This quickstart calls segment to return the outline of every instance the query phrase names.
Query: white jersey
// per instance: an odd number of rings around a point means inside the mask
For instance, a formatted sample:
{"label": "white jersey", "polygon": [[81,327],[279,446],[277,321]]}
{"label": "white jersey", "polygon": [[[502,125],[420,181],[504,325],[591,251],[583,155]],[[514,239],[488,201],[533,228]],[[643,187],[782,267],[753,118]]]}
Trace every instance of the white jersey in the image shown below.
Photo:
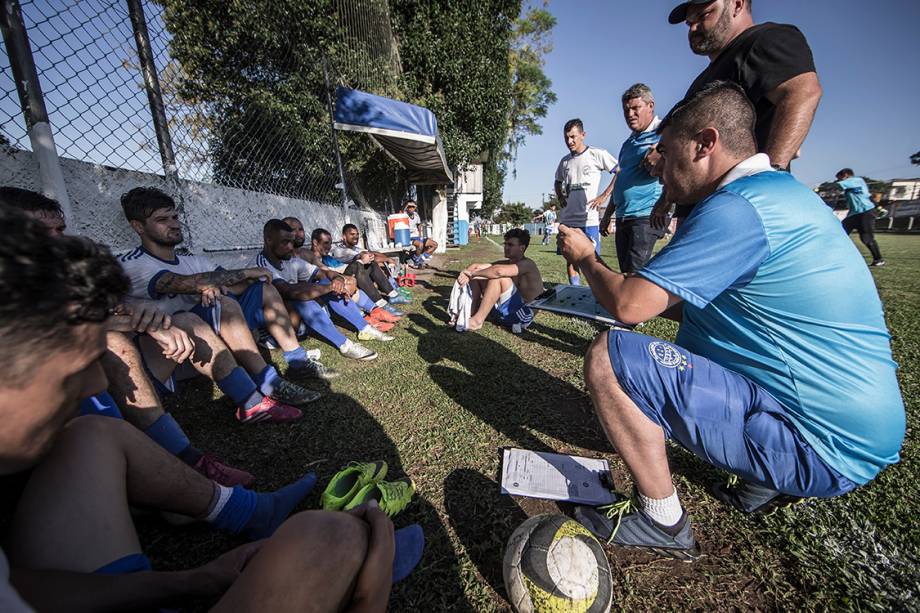
{"label": "white jersey", "polygon": [[331,248],[330,255],[334,258],[345,264],[349,264],[359,255],[364,251],[357,244],[353,247],[348,245],[343,241],[334,242]]}
{"label": "white jersey", "polygon": [[0,611],[7,613],[33,613],[34,610],[21,598],[9,581],[10,571],[7,559],[1,548],[0,550]]}
{"label": "white jersey", "polygon": [[253,260],[250,264],[251,267],[258,267],[268,269],[272,274],[272,281],[283,281],[292,284],[304,281],[310,281],[318,269],[315,265],[301,258],[295,256],[288,260],[280,260],[279,263],[280,268],[275,267],[271,262],[261,251]]}
{"label": "white jersey", "polygon": [[603,149],[589,147],[579,154],[569,154],[561,159],[554,179],[562,184],[562,191],[566,198],[566,206],[559,212],[559,222],[572,227],[582,227],[599,226],[599,209],[587,210],[587,203],[597,197],[602,170],[613,174],[619,163],[610,153]]}
{"label": "white jersey", "polygon": [[158,279],[167,272],[179,275],[190,275],[217,270],[217,266],[208,258],[201,256],[176,254],[173,261],[162,260],[146,251],[142,246],[118,258],[122,267],[131,280],[130,298],[138,300],[155,300],[159,308],[169,314],[189,310],[200,303],[200,294],[160,294],[156,292],[155,286]]}
{"label": "white jersey", "polygon": [[420,238],[421,232],[420,225],[423,223],[417,211],[416,211],[412,213],[405,212],[406,215],[408,215],[410,224],[410,238]]}

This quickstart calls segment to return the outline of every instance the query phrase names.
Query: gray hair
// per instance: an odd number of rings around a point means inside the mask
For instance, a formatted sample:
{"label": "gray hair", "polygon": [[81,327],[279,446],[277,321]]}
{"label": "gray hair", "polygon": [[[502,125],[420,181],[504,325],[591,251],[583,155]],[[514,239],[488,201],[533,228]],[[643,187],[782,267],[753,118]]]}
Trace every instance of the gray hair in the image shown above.
{"label": "gray hair", "polygon": [[627,89],[622,96],[622,103],[624,104],[633,99],[640,98],[647,103],[651,103],[654,102],[654,97],[651,89],[643,83],[636,83]]}

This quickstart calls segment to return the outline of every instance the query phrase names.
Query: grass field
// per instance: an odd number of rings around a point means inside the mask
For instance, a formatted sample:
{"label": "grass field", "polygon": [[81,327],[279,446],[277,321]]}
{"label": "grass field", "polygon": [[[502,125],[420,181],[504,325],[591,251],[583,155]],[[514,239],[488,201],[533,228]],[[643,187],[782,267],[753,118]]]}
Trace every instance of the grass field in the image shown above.
{"label": "grass field", "polygon": [[[439,258],[438,269],[426,273],[394,342],[380,347],[380,358],[370,365],[344,361],[332,350],[323,346],[324,361],[344,372],[325,397],[295,426],[240,426],[212,388],[200,381],[187,382],[167,403],[199,446],[257,474],[259,488],[275,488],[312,469],[321,480],[303,508],[317,508],[320,491],[330,476],[347,461],[386,459],[393,477],[409,475],[419,488],[416,501],[396,520],[397,526],[419,521],[429,541],[424,558],[416,573],[393,590],[392,611],[508,611],[501,575],[502,550],[509,535],[528,514],[559,510],[555,504],[499,495],[500,448],[512,446],[609,458],[620,490],[631,486],[622,463],[602,435],[585,392],[581,371],[582,357],[597,327],[541,312],[528,332],[518,337],[489,324],[479,333],[458,334],[444,325],[447,296],[457,270],[471,262],[499,259],[501,250],[486,238],[470,245]],[[889,265],[873,272],[883,300],[908,413],[908,431],[900,464],[886,470],[872,484],[840,499],[810,502],[765,518],[745,516],[724,507],[707,494],[708,483],[725,477],[677,447],[669,447],[675,482],[684,504],[691,510],[705,558],[692,565],[649,556],[609,549],[615,587],[615,609],[650,610],[797,609],[920,610],[920,471],[918,437],[920,417],[920,236],[882,236],[878,239]],[[204,562],[234,543],[204,526],[176,529],[149,518],[138,521],[144,545],[158,569],[180,568]],[[534,244],[529,252],[551,284],[564,281],[563,263],[549,248]],[[645,333],[673,339],[675,324],[654,320],[643,329]],[[612,240],[604,239],[604,256],[611,263]]]}

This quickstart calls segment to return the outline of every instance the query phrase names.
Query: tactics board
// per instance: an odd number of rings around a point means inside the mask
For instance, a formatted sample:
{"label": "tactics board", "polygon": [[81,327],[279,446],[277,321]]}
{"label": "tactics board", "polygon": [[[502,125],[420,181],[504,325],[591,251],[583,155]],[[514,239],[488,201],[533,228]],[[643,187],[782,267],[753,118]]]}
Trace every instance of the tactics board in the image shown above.
{"label": "tactics board", "polygon": [[528,304],[531,308],[555,312],[593,321],[598,321],[614,327],[629,329],[633,327],[618,321],[601,305],[595,299],[590,287],[560,284],[545,292]]}

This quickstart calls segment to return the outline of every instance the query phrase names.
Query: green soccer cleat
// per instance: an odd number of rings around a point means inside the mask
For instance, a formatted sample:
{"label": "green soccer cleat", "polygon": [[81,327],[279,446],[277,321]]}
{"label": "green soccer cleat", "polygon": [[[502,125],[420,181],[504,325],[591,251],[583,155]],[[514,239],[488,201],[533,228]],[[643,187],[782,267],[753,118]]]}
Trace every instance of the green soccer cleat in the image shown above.
{"label": "green soccer cleat", "polygon": [[389,517],[393,517],[400,512],[409,504],[415,491],[415,486],[411,479],[406,478],[397,481],[389,482],[382,481],[370,484],[361,489],[342,510],[348,511],[372,500],[376,500],[380,507]]}
{"label": "green soccer cleat", "polygon": [[369,463],[361,463],[353,462],[346,466],[332,477],[321,497],[321,504],[323,509],[328,511],[341,510],[353,499],[358,492],[370,485],[379,481],[385,477],[388,467],[386,461],[378,461]]}

